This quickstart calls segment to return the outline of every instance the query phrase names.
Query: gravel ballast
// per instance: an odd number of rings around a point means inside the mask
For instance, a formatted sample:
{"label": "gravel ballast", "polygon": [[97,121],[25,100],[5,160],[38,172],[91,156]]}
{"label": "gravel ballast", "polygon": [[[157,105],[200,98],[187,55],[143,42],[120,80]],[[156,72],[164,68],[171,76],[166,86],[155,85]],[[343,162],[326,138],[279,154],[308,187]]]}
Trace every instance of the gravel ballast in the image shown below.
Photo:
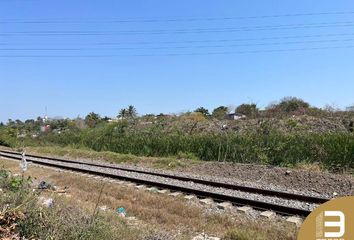
{"label": "gravel ballast", "polygon": [[305,170],[250,164],[243,164],[219,162],[205,162],[198,164],[193,164],[187,167],[179,168],[172,171],[168,170],[158,169],[139,165],[125,164],[111,164],[101,160],[77,159],[75,161],[86,163],[93,163],[113,167],[117,167],[150,172],[167,174],[176,176],[189,177],[210,181],[221,182],[231,184],[270,190],[286,192],[324,198],[332,198],[338,196],[349,196],[354,195],[354,181],[353,177],[346,175],[342,175],[323,172],[317,172]]}
{"label": "gravel ballast", "polygon": [[[318,206],[317,204],[309,203],[293,200],[284,199],[277,197],[266,196],[258,194],[250,193],[222,188],[208,186],[206,185],[192,182],[176,180],[174,179],[145,174],[133,172],[118,170],[109,168],[92,166],[84,165],[81,163],[69,163],[57,162],[59,165],[78,168],[91,171],[95,171],[103,173],[107,173],[117,175],[124,177],[147,180],[152,182],[168,184],[177,186],[187,188],[203,191],[216,193],[220,194],[225,195],[253,200],[295,208],[307,210],[312,210]],[[53,163],[53,160],[47,160],[34,158],[32,159],[38,162],[49,163],[47,162]],[[31,161],[32,157],[27,159]]]}

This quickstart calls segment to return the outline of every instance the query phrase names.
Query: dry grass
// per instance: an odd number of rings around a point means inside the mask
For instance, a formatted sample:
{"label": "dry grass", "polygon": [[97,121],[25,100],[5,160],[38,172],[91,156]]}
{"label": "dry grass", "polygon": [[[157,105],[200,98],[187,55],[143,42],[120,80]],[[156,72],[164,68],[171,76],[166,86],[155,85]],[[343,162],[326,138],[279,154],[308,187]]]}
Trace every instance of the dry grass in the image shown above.
{"label": "dry grass", "polygon": [[326,170],[320,165],[322,164],[316,163],[305,163],[301,162],[303,163],[299,163],[295,166],[298,170],[299,169],[311,172],[316,172],[318,173],[323,172]]}
{"label": "dry grass", "polygon": [[[20,176],[12,175],[10,171],[5,171],[0,167],[0,186],[1,190],[0,199],[0,239],[6,240],[25,239],[47,239],[53,240],[57,239],[78,240],[83,239],[87,240],[106,239],[117,239],[132,240],[143,239],[146,233],[143,228],[138,229],[129,227],[117,214],[110,212],[100,212],[93,214],[92,209],[84,209],[72,198],[67,198],[48,191],[38,191],[32,192],[30,178]],[[50,196],[54,198],[54,204],[50,208],[42,206],[41,198]]]}
{"label": "dry grass", "polygon": [[[210,235],[222,236],[225,235],[226,239],[272,239],[277,240],[296,239],[297,229],[287,225],[283,222],[277,221],[256,220],[249,218],[244,215],[239,215],[228,213],[218,213],[208,212],[197,203],[194,204],[188,203],[182,198],[173,198],[162,194],[152,193],[124,185],[106,182],[101,199],[100,205],[105,205],[114,210],[120,207],[125,207],[129,216],[135,216],[139,221],[139,228],[153,229],[178,234],[179,239],[189,239],[199,233],[204,232]],[[83,208],[89,211],[93,211],[98,198],[98,193],[103,183],[102,181],[69,173],[60,173],[50,169],[31,166],[26,174],[36,177],[38,181],[45,180],[51,182],[60,187],[68,187],[68,192],[71,196],[70,201],[74,204],[79,205]],[[14,172],[19,171],[18,163],[2,159],[0,165]]]}

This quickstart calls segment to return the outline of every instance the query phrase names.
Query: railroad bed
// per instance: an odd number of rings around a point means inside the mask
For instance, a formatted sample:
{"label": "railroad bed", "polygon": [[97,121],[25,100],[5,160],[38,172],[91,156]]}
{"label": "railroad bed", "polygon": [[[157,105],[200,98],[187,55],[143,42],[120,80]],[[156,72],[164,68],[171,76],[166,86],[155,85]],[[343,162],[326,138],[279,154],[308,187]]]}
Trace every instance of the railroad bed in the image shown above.
{"label": "railroad bed", "polygon": [[[312,210],[320,204],[330,200],[325,198],[292,193],[291,192],[279,191],[226,183],[222,182],[210,181],[197,178],[160,173],[153,171],[141,170],[104,164],[89,162],[40,156],[28,154],[26,157],[27,161],[42,165],[78,172],[86,173],[103,177],[122,180],[173,191],[195,195],[202,198],[210,198],[217,202],[229,202],[237,206],[249,206],[257,210],[268,211],[273,211],[284,216],[295,215],[305,217],[310,214]],[[21,153],[10,151],[0,150],[0,156],[15,160],[21,160]]]}

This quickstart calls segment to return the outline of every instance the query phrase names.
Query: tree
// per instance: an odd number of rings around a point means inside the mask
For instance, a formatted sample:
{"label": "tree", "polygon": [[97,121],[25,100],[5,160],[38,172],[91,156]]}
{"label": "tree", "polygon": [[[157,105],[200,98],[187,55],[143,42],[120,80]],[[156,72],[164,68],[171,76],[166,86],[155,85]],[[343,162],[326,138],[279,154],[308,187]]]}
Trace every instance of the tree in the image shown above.
{"label": "tree", "polygon": [[90,127],[90,128],[94,128],[101,120],[101,118],[99,114],[92,112],[90,113],[85,117],[85,121],[86,125]]}
{"label": "tree", "polygon": [[15,119],[16,125],[22,125],[23,123],[21,120],[17,119],[16,121]]}
{"label": "tree", "polygon": [[42,123],[43,122],[43,118],[39,116],[38,116],[36,120],[37,122],[41,122]]}
{"label": "tree", "polygon": [[204,116],[209,117],[210,115],[209,111],[207,111],[209,110],[203,107],[198,107],[200,108],[197,108],[194,112],[203,114]]}
{"label": "tree", "polygon": [[214,109],[212,113],[212,117],[220,120],[224,119],[226,114],[228,113],[228,108],[224,106],[219,106],[219,107]]}
{"label": "tree", "polygon": [[34,124],[35,122],[35,120],[33,119],[27,119],[26,121],[25,119],[25,124]]}
{"label": "tree", "polygon": [[135,107],[132,105],[127,106],[129,107],[120,110],[118,116],[116,117],[121,118],[135,118],[137,116],[137,112]]}
{"label": "tree", "polygon": [[127,116],[127,110],[124,108],[120,110],[117,117],[120,118],[126,118]]}
{"label": "tree", "polygon": [[244,115],[248,117],[254,117],[258,115],[259,109],[258,109],[256,104],[252,103],[253,104],[242,104],[237,107],[235,111],[237,113],[243,114]]}
{"label": "tree", "polygon": [[137,112],[135,107],[133,105],[129,105],[127,109],[127,113],[128,117],[133,118],[137,116]]}
{"label": "tree", "polygon": [[308,103],[303,100],[299,98],[293,97],[286,97],[282,99],[281,99],[279,103],[270,105],[267,109],[284,113],[290,113],[294,112],[308,109],[310,107],[309,103]]}

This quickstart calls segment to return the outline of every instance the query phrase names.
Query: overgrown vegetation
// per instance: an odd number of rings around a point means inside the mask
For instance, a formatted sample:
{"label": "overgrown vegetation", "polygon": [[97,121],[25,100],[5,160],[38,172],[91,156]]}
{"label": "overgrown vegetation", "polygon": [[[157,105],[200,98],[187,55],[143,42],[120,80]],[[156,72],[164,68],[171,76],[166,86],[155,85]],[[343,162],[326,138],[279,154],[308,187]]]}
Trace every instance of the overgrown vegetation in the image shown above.
{"label": "overgrown vegetation", "polygon": [[[354,166],[354,138],[353,131],[354,113],[350,111],[331,111],[315,108],[301,99],[290,97],[270,105],[266,110],[259,110],[255,104],[242,104],[235,109],[236,113],[244,114],[248,118],[236,121],[223,119],[229,110],[224,105],[215,109],[210,116],[208,109],[201,107],[192,112],[187,113],[177,116],[160,114],[156,116],[151,114],[137,118],[136,108],[132,106],[121,110],[119,115],[120,119],[101,118],[98,114],[91,113],[84,119],[75,119],[55,120],[44,123],[49,125],[52,130],[39,133],[38,129],[44,124],[39,119],[23,123],[19,121],[11,121],[5,126],[0,127],[0,145],[16,147],[27,146],[54,146],[78,148],[86,148],[101,152],[106,151],[129,155],[154,157],[175,158],[180,155],[192,156],[197,159],[208,161],[224,161],[244,163],[254,163],[284,166],[293,166],[304,164],[315,164],[329,170],[338,172],[352,170]],[[31,134],[36,130],[35,137]]]}
{"label": "overgrown vegetation", "polygon": [[94,218],[81,209],[66,203],[64,199],[56,199],[55,204],[49,208],[43,206],[38,203],[38,197],[41,193],[37,191],[33,192],[31,186],[31,178],[20,176],[15,176],[9,171],[2,169],[0,171],[0,187],[1,191],[0,200],[0,239],[74,239],[72,240],[81,239],[137,239],[139,232],[136,230],[129,230],[125,224],[116,217],[107,215],[99,214]]}
{"label": "overgrown vegetation", "polygon": [[226,161],[244,163],[254,163],[285,166],[295,166],[300,163],[318,163],[327,169],[336,170],[348,170],[354,168],[354,139],[353,135],[347,134],[284,134],[270,133],[269,135],[257,134],[237,135],[239,134],[172,134],[166,135],[161,133],[151,132],[144,132],[134,133],[124,130],[125,124],[119,123],[88,131],[83,131],[79,134],[65,133],[59,136],[49,135],[39,139],[37,143],[43,145],[50,143],[61,146],[67,146],[84,147],[92,149],[96,151],[109,151],[126,154],[131,154],[141,156],[148,156],[159,157],[176,156],[182,153],[187,153],[193,155],[202,160],[211,161]]}
{"label": "overgrown vegetation", "polygon": [[74,148],[70,147],[48,146],[43,146],[41,147],[26,147],[26,151],[35,154],[51,156],[63,157],[73,159],[94,159],[99,160],[106,161],[110,163],[123,163],[136,164],[140,163],[146,166],[162,169],[174,169],[178,167],[185,167],[190,166],[199,162],[196,157],[192,154],[185,153],[181,152],[175,157],[142,157],[130,154],[125,154],[117,153],[109,151],[102,151],[98,152],[88,148]]}

